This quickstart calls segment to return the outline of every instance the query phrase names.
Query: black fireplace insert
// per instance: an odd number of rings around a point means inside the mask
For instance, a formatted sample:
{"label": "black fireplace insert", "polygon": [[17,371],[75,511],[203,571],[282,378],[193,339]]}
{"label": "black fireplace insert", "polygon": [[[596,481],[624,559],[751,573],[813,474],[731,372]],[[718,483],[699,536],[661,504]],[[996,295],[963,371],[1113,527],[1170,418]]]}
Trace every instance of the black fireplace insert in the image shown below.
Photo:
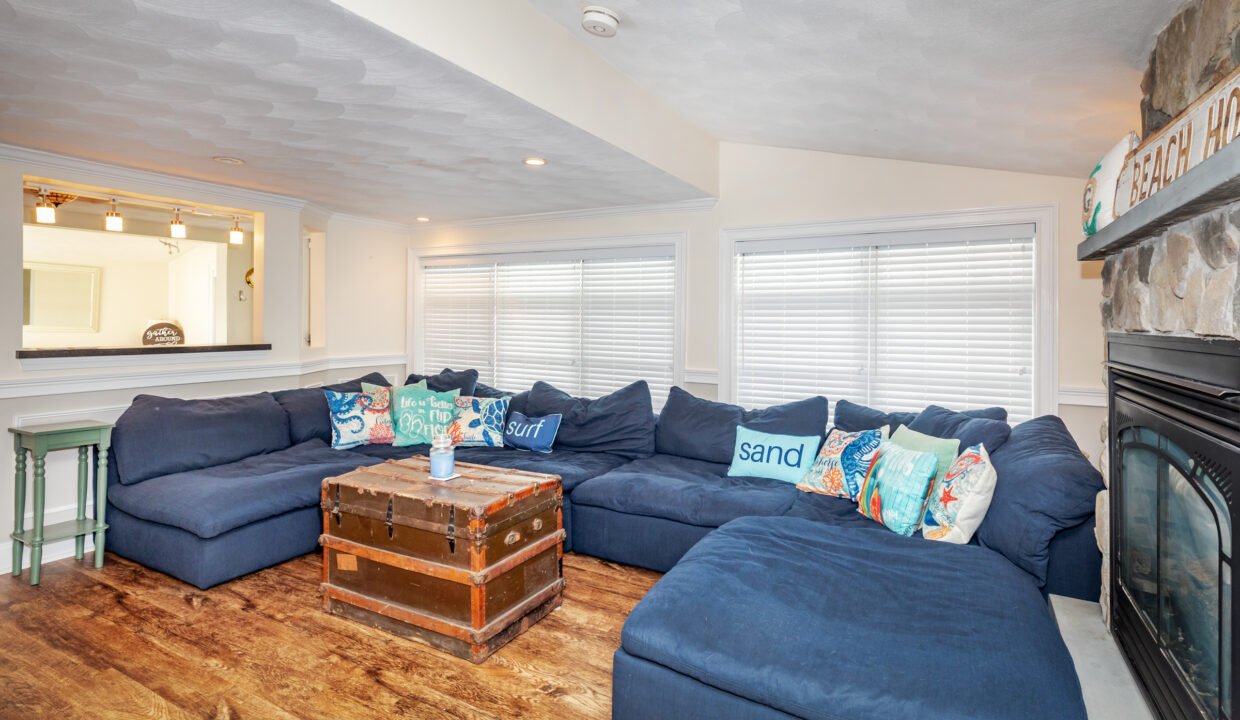
{"label": "black fireplace insert", "polygon": [[1233,696],[1240,678],[1240,658],[1231,638],[1240,611],[1233,585],[1236,513],[1233,485],[1240,470],[1240,342],[1114,333],[1108,337],[1111,480],[1111,575],[1112,631],[1152,705],[1165,720],[1240,718]]}

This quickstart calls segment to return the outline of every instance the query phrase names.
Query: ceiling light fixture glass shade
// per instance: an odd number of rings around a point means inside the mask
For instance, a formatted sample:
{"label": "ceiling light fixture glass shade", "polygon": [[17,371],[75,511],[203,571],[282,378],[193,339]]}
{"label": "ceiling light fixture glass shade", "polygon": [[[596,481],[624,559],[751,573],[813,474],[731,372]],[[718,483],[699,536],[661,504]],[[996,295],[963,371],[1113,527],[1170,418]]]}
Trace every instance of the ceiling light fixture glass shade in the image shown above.
{"label": "ceiling light fixture glass shade", "polygon": [[124,224],[122,215],[118,212],[116,199],[112,199],[110,209],[105,215],[105,230],[113,232],[124,232]]}
{"label": "ceiling light fixture glass shade", "polygon": [[430,222],[430,217],[420,216],[416,218],[416,222],[423,223]]}
{"label": "ceiling light fixture glass shade", "polygon": [[548,163],[543,157],[532,156],[524,159],[524,164],[531,167],[540,167],[544,166]]}
{"label": "ceiling light fixture glass shade", "polygon": [[42,224],[56,224],[56,207],[48,199],[45,191],[41,191],[39,195],[39,201],[35,207],[35,218],[37,223]]}
{"label": "ceiling light fixture glass shade", "polygon": [[229,243],[233,245],[241,245],[244,241],[244,230],[240,227],[238,218],[234,217],[234,222],[229,231]]}
{"label": "ceiling light fixture glass shade", "polygon": [[174,217],[170,224],[170,237],[176,239],[184,239],[188,236],[185,224],[181,220],[179,207],[174,212]]}

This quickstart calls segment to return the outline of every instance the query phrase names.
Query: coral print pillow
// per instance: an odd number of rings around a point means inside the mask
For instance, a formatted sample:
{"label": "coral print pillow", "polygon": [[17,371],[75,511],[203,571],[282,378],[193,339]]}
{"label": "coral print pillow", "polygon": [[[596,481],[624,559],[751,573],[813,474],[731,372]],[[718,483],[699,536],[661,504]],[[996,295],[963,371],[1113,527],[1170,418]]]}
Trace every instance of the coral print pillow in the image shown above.
{"label": "coral print pillow", "polygon": [[457,388],[447,392],[436,392],[414,384],[395,389],[393,407],[395,438],[394,445],[400,447],[422,444],[430,444],[435,436],[444,433],[456,414],[455,401],[460,392]]}
{"label": "coral print pillow", "polygon": [[332,448],[345,449],[368,444],[392,444],[394,437],[393,426],[391,418],[391,394],[389,388],[374,386],[373,392],[340,392],[325,390],[332,430]]}
{"label": "coral print pillow", "polygon": [[943,479],[932,489],[923,522],[923,538],[966,545],[982,522],[991,503],[997,482],[997,473],[983,444],[978,444],[968,448],[957,457]]}
{"label": "coral print pillow", "polygon": [[830,431],[814,463],[797,487],[802,490],[856,500],[860,487],[877,456],[881,441],[886,438],[887,427],[879,429],[855,432],[847,432],[835,427]]}
{"label": "coral print pillow", "polygon": [[937,467],[937,458],[933,452],[922,452],[902,447],[895,442],[884,440],[880,445],[878,458],[864,482],[858,497],[858,509],[861,514],[879,522],[900,535],[912,536],[920,525],[925,511],[927,497],[934,479]]}
{"label": "coral print pillow", "polygon": [[448,427],[446,432],[452,437],[454,445],[467,446],[504,447],[504,429],[509,403],[509,398],[457,397],[455,403],[457,409],[455,417]]}

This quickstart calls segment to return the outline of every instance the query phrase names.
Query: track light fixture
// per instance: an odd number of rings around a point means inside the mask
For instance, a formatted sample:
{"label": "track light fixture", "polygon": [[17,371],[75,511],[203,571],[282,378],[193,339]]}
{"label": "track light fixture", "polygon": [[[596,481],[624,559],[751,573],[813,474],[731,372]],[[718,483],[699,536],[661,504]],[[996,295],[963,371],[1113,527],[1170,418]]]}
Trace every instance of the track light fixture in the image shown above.
{"label": "track light fixture", "polygon": [[233,219],[234,220],[233,225],[229,231],[229,243],[233,245],[241,245],[244,241],[244,232],[239,224],[239,220],[235,215]]}
{"label": "track light fixture", "polygon": [[39,190],[39,201],[35,207],[35,214],[36,222],[40,224],[55,224],[56,220],[56,206],[49,201],[46,190]]}
{"label": "track light fixture", "polygon": [[184,223],[181,219],[179,208],[175,208],[173,219],[170,224],[170,237],[174,239],[185,239],[187,235],[186,227]]}
{"label": "track light fixture", "polygon": [[124,226],[123,217],[117,208],[117,201],[113,197],[110,202],[110,209],[105,216],[105,230],[113,232],[124,232]]}

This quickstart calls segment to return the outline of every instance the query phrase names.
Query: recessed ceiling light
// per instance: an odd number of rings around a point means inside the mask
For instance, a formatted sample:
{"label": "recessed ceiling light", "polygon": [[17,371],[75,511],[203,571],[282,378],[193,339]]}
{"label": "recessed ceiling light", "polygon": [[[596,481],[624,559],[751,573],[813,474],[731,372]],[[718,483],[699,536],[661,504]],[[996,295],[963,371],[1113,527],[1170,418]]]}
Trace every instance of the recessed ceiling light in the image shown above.
{"label": "recessed ceiling light", "polygon": [[543,157],[532,156],[524,159],[524,164],[533,167],[539,167],[544,166],[548,163]]}
{"label": "recessed ceiling light", "polygon": [[425,223],[430,221],[430,217],[420,216],[416,217],[416,221],[420,223]]}
{"label": "recessed ceiling light", "polygon": [[245,161],[239,158],[228,156],[213,156],[212,160],[223,164],[234,165],[244,165]]}

